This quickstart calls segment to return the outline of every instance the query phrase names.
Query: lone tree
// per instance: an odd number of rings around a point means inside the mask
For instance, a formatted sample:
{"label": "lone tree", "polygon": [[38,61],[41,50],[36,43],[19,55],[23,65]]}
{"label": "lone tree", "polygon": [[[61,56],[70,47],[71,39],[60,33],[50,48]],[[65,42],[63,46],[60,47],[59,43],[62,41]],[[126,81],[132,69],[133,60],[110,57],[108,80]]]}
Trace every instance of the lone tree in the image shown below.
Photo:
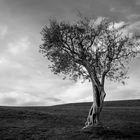
{"label": "lone tree", "polygon": [[106,95],[104,88],[105,79],[116,81],[123,82],[123,80],[127,78],[127,70],[128,64],[139,52],[138,48],[138,44],[135,37],[130,34],[126,32],[125,28],[127,25],[118,26],[120,25],[106,18],[99,18],[92,20],[89,18],[81,17],[74,23],[59,22],[56,20],[50,20],[50,25],[43,28],[41,33],[43,42],[40,46],[40,52],[51,61],[51,65],[49,66],[54,74],[60,74],[69,75],[72,79],[76,80],[79,78],[83,78],[84,80],[88,79],[92,83],[93,91],[93,103],[89,111],[86,123],[84,128],[89,126],[98,125],[99,123],[99,118],[103,105],[104,99]]}

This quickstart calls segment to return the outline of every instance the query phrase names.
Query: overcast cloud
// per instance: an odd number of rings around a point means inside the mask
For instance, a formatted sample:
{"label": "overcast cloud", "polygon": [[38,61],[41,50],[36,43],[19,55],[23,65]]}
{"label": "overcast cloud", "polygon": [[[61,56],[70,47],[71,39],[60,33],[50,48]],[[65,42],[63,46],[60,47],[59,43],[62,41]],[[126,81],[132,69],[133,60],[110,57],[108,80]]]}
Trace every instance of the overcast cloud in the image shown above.
{"label": "overcast cloud", "polygon": [[[52,74],[48,68],[48,61],[42,57],[42,55],[38,53],[39,46],[41,43],[41,37],[40,32],[43,26],[49,23],[49,17],[55,17],[59,20],[67,20],[72,21],[76,19],[77,11],[81,11],[84,15],[88,16],[92,16],[93,18],[100,17],[108,17],[117,21],[118,25],[124,23],[124,22],[129,23],[129,31],[134,32],[140,35],[140,0],[71,0],[0,0],[0,105],[52,105],[73,102],[79,102],[92,101],[92,89],[90,83],[86,82],[83,84],[80,82],[75,83],[75,82],[68,80],[70,79],[62,80],[62,76],[57,76]],[[130,72],[129,70],[130,79],[127,81],[125,86],[117,83],[112,83],[107,81],[105,86],[107,95],[106,100],[135,99],[140,99],[140,72],[139,74],[140,66],[140,58],[137,58],[130,66]]]}

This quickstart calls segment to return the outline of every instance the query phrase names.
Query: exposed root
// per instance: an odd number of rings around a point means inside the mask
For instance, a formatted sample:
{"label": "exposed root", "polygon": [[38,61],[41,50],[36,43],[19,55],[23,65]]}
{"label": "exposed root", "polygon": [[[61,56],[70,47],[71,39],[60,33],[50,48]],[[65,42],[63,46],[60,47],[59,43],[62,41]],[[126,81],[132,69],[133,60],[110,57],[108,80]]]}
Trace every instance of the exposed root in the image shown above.
{"label": "exposed root", "polygon": [[89,112],[85,125],[82,129],[89,128],[89,127],[100,126],[98,127],[102,126],[102,125],[99,120],[101,110],[102,110],[104,99],[106,94],[103,89],[102,87],[99,87],[93,84],[93,92],[94,90],[93,94],[93,98],[94,100],[92,105],[89,111]]}
{"label": "exposed root", "polygon": [[89,111],[89,113],[87,119],[87,120],[84,127],[81,129],[83,129],[94,126],[102,126],[102,125],[99,120],[100,112],[101,112],[101,108],[99,107],[97,107],[97,105],[93,103]]}

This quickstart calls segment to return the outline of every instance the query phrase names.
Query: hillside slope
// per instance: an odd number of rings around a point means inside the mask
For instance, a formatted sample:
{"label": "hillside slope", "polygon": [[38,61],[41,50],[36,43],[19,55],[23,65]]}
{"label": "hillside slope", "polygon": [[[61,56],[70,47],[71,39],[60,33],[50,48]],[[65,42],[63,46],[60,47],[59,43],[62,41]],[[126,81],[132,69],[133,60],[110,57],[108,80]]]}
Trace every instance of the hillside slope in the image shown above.
{"label": "hillside slope", "polygon": [[0,140],[83,140],[106,139],[125,139],[129,140],[135,139],[140,140],[140,100],[130,100],[128,101],[116,101],[106,102],[101,115],[101,119],[106,129],[98,134],[100,135],[93,136],[91,133],[82,132],[81,129],[85,123],[86,119],[91,103],[78,103],[61,105],[46,107],[8,107],[0,106]]}

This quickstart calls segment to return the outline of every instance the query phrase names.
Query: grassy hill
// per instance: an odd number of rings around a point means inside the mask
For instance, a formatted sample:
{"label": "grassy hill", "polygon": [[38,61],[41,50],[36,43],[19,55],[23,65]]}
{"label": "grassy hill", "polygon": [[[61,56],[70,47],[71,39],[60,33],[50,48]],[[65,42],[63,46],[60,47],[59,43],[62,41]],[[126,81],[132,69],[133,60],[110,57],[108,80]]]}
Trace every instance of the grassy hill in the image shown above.
{"label": "grassy hill", "polygon": [[102,139],[106,140],[110,139],[114,140],[119,139],[117,140],[123,139],[130,140],[134,139],[135,140],[140,140],[140,100],[131,100],[127,101],[114,101],[106,102],[101,115],[101,119],[106,129],[100,132],[96,135],[86,132],[81,131],[81,129],[84,125],[91,103],[77,103],[45,107],[40,106],[36,107],[8,107],[0,106],[0,140],[92,140],[97,139],[102,140]]}

